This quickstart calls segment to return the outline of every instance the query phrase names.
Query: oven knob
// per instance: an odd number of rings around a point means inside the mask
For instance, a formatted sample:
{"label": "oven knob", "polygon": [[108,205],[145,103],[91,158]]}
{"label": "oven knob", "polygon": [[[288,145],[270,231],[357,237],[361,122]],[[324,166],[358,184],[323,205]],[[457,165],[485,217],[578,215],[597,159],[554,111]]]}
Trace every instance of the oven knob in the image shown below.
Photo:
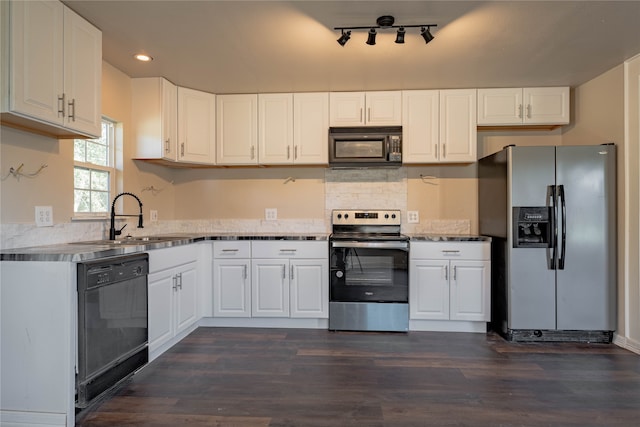
{"label": "oven knob", "polygon": [[385,214],[385,219],[388,219],[389,218],[389,214]]}
{"label": "oven knob", "polygon": [[345,214],[344,217],[346,219],[350,216],[347,214]]}
{"label": "oven knob", "polygon": [[393,214],[391,215],[392,219],[395,219],[397,217],[395,216],[397,215]]}
{"label": "oven knob", "polygon": [[340,214],[337,214],[337,218],[340,219],[342,218],[342,214],[338,213]]}
{"label": "oven knob", "polygon": [[344,274],[342,271],[337,271],[336,273],[336,277],[341,278],[345,275]]}

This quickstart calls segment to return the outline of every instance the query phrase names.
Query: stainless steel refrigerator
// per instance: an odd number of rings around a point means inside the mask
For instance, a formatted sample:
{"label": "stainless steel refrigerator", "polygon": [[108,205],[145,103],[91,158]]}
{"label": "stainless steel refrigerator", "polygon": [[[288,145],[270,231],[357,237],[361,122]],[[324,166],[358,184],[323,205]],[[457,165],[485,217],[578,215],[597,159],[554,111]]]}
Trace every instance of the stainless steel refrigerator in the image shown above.
{"label": "stainless steel refrigerator", "polygon": [[480,159],[478,167],[479,183],[479,232],[492,237],[492,328],[508,339],[516,341],[565,341],[610,342],[616,325],[616,150],[613,144],[593,146],[567,146],[505,147],[502,151]]}

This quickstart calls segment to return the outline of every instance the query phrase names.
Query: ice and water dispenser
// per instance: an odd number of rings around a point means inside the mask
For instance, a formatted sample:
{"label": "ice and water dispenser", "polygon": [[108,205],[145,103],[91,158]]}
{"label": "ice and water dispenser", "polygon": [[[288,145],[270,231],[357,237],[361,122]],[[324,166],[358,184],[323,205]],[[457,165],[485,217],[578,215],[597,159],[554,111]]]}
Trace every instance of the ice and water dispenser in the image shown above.
{"label": "ice and water dispenser", "polygon": [[530,248],[550,247],[552,243],[551,239],[553,226],[552,222],[551,207],[513,207],[513,248],[521,248],[532,247]]}

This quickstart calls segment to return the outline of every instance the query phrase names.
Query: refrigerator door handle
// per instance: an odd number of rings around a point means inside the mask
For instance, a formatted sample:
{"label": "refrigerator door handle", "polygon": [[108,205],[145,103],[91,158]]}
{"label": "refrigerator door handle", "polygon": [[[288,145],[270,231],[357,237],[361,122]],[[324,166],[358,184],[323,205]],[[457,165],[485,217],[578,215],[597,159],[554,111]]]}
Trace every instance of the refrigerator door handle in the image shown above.
{"label": "refrigerator door handle", "polygon": [[557,269],[556,263],[557,257],[557,230],[556,223],[557,225],[556,188],[553,184],[552,185],[547,186],[547,206],[550,207],[551,213],[550,223],[551,230],[550,241],[547,247],[547,262],[549,271]]}
{"label": "refrigerator door handle", "polygon": [[560,203],[559,208],[561,211],[562,224],[561,225],[561,248],[560,253],[558,259],[558,269],[562,270],[564,269],[566,254],[566,209],[565,196],[564,185],[558,185],[558,191],[557,189],[558,196]]}

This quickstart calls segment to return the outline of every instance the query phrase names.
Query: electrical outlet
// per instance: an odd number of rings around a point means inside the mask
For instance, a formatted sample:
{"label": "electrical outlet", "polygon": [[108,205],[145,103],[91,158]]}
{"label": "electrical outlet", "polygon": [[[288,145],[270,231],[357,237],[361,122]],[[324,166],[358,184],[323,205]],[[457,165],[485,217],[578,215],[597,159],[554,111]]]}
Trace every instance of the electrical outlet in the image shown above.
{"label": "electrical outlet", "polygon": [[408,217],[407,219],[408,223],[419,223],[419,211],[408,211],[407,213]]}
{"label": "electrical outlet", "polygon": [[277,220],[277,209],[275,208],[266,208],[265,211],[265,219],[269,221],[273,221]]}
{"label": "electrical outlet", "polygon": [[35,206],[35,222],[38,227],[53,226],[53,215],[51,206]]}
{"label": "electrical outlet", "polygon": [[150,220],[151,222],[155,222],[158,221],[158,211],[156,210],[150,210]]}

